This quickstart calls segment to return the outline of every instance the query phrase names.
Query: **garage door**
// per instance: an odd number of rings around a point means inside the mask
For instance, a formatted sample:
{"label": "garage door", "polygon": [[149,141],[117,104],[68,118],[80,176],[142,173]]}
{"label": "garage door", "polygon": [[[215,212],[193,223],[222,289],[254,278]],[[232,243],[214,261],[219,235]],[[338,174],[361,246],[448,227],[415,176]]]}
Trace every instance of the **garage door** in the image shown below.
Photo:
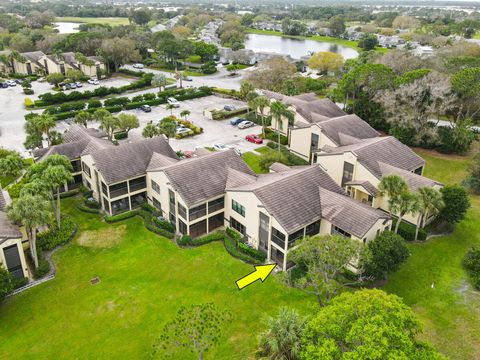
{"label": "garage door", "polygon": [[3,249],[5,260],[6,258],[6,263],[8,271],[16,278],[20,279],[24,277],[23,275],[23,271],[20,256],[19,254],[17,245],[13,245]]}

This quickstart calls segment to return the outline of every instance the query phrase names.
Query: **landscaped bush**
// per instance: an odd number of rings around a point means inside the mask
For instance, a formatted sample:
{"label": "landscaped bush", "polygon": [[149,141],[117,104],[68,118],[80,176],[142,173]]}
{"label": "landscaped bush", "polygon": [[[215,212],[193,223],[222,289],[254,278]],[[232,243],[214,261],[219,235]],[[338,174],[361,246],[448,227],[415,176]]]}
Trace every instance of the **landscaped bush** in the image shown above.
{"label": "landscaped bush", "polygon": [[239,242],[238,245],[238,249],[242,252],[263,263],[266,259],[266,255],[262,252],[256,249],[252,248],[241,242]]}
{"label": "landscaped bush", "polygon": [[50,265],[48,261],[44,258],[42,252],[41,254],[41,251],[37,253],[39,253],[39,257],[38,262],[39,260],[39,265],[38,267],[34,269],[34,277],[35,279],[39,279],[46,275],[50,270]]}
{"label": "landscaped bush", "polygon": [[238,99],[240,98],[239,92],[236,90],[232,89],[214,88],[213,87],[212,91],[217,94],[225,95]]}
{"label": "landscaped bush", "polygon": [[51,226],[48,230],[38,234],[37,239],[37,243],[38,247],[42,250],[51,250],[57,246],[65,243],[72,239],[75,234],[77,230],[77,226],[70,217],[63,215],[61,221],[61,225],[59,229],[57,228],[56,224]]}
{"label": "landscaped bush", "polygon": [[105,218],[104,218],[107,223],[112,223],[128,219],[138,215],[138,211],[136,210],[131,210],[133,211],[129,211],[121,213],[116,215],[110,216],[105,216]]}
{"label": "landscaped bush", "polygon": [[[398,230],[398,234],[403,237],[406,241],[414,241],[415,239],[415,235],[416,227],[413,225],[403,221],[400,225]],[[419,228],[417,240],[420,241],[425,241],[427,237],[427,232],[423,229]],[[392,228],[394,228],[395,224],[394,225],[393,223]]]}
{"label": "landscaped bush", "polygon": [[222,231],[217,231],[199,238],[193,239],[189,236],[188,235],[184,235],[179,239],[177,240],[177,244],[180,246],[199,246],[207,244],[216,241],[223,241],[225,237],[225,233]]}
{"label": "landscaped bush", "polygon": [[226,232],[227,235],[231,238],[236,241],[239,241],[241,238],[241,234],[234,230],[233,228],[227,227]]}
{"label": "landscaped bush", "polygon": [[117,141],[118,140],[126,139],[128,137],[128,133],[125,131],[121,131],[116,133],[115,132],[114,137]]}
{"label": "landscaped bush", "polygon": [[61,199],[66,198],[74,196],[78,194],[79,193],[79,189],[75,189],[73,190],[61,193],[60,196]]}
{"label": "landscaped bush", "polygon": [[23,91],[25,95],[30,95],[34,94],[34,90],[33,90],[29,88],[23,88]]}
{"label": "landscaped bush", "polygon": [[88,109],[96,109],[102,107],[102,102],[100,100],[94,99],[92,100],[91,100],[87,103],[88,105]]}
{"label": "landscaped bush", "polygon": [[[278,143],[278,133],[275,131],[269,128],[266,128],[265,130],[265,134],[267,139],[276,143]],[[281,134],[280,135],[280,144],[283,145],[287,145],[288,143],[288,137]]]}
{"label": "landscaped bush", "polygon": [[463,264],[465,268],[469,274],[472,280],[473,285],[475,289],[480,290],[480,250],[474,247],[468,251],[463,260]]}
{"label": "landscaped bush", "polygon": [[213,110],[212,113],[212,119],[215,120],[221,120],[239,115],[244,114],[248,111],[248,107],[244,107],[232,111],[218,110]]}
{"label": "landscaped bush", "polygon": [[92,208],[87,206],[83,203],[77,203],[76,205],[77,209],[83,212],[97,214],[101,213],[99,209]]}
{"label": "landscaped bush", "polygon": [[113,97],[115,98],[110,98],[105,100],[104,102],[104,106],[106,107],[109,106],[120,105],[124,105],[130,102],[129,98],[127,97]]}
{"label": "landscaped bush", "polygon": [[32,108],[34,106],[34,102],[29,98],[28,97],[24,99],[24,104],[26,108]]}
{"label": "landscaped bush", "polygon": [[117,71],[119,72],[128,75],[139,77],[141,77],[146,73],[142,71],[131,70],[123,68],[122,68]]}
{"label": "landscaped bush", "polygon": [[230,255],[234,257],[247,263],[252,264],[258,263],[258,261],[254,258],[240,251],[237,246],[238,242],[230,237],[231,236],[225,236],[224,243],[225,248]]}

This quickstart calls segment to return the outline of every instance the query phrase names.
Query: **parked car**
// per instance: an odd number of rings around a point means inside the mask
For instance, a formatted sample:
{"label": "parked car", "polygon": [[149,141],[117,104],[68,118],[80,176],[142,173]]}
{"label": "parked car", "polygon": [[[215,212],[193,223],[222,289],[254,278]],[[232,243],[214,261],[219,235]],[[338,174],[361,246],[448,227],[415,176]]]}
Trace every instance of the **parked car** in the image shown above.
{"label": "parked car", "polygon": [[186,151],[184,151],[184,157],[186,158],[190,158],[194,157],[195,153],[194,151],[188,150]]}
{"label": "parked car", "polygon": [[137,69],[143,69],[144,67],[144,65],[140,63],[137,63],[133,64],[133,67]]}
{"label": "parked car", "polygon": [[67,84],[70,86],[70,89],[76,89],[77,87],[76,83],[71,83]]}
{"label": "parked car", "polygon": [[21,85],[22,84],[22,80],[18,79],[16,79],[14,80],[16,84]]}
{"label": "parked car", "polygon": [[191,131],[191,129],[184,127],[177,127],[176,132],[176,134],[182,134],[187,133]]}
{"label": "parked car", "polygon": [[243,118],[237,118],[230,120],[230,124],[235,126],[241,123],[242,122],[247,121]]}
{"label": "parked car", "polygon": [[224,151],[229,149],[225,144],[221,143],[217,143],[213,145],[213,148],[217,151]]}
{"label": "parked car", "polygon": [[76,87],[79,88],[83,87],[83,84],[80,82],[75,82]]}
{"label": "parked car", "polygon": [[225,111],[232,111],[236,110],[236,107],[233,105],[225,105],[224,108]]}
{"label": "parked car", "polygon": [[180,102],[174,98],[172,97],[171,97],[167,99],[167,103],[174,106],[176,108],[180,107]]}
{"label": "parked car", "polygon": [[139,108],[143,111],[146,112],[151,112],[151,107],[148,105],[143,105]]}
{"label": "parked car", "polygon": [[0,83],[0,88],[8,88],[9,86],[5,81],[4,83]]}
{"label": "parked car", "polygon": [[90,84],[94,85],[98,85],[100,84],[99,80],[95,79],[89,79],[87,82]]}
{"label": "parked car", "polygon": [[241,129],[243,129],[251,127],[255,125],[256,124],[250,121],[243,121],[238,124],[238,128]]}
{"label": "parked car", "polygon": [[257,144],[261,144],[263,143],[263,139],[258,136],[259,135],[252,134],[250,135],[248,135],[244,138],[248,141]]}
{"label": "parked car", "polygon": [[6,83],[8,86],[15,86],[18,84],[13,80],[7,80]]}
{"label": "parked car", "polygon": [[189,81],[189,82],[193,81],[192,77],[188,76],[187,76],[183,77],[184,82],[185,81]]}

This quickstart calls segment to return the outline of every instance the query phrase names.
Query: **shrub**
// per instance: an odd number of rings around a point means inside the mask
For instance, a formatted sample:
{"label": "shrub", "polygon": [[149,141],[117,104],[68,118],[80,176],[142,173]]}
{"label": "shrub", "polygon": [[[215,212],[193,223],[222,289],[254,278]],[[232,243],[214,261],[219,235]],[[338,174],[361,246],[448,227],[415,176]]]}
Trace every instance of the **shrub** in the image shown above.
{"label": "shrub", "polygon": [[58,246],[67,242],[72,239],[75,234],[77,230],[77,226],[70,217],[64,215],[62,218],[60,229],[56,228],[56,224],[47,230],[43,232],[38,234],[37,241],[37,246],[42,250],[50,250]]}
{"label": "shrub", "polygon": [[470,202],[467,190],[463,187],[459,185],[447,185],[440,190],[442,194],[443,200],[445,205],[440,212],[439,219],[447,223],[453,224],[457,223],[462,220],[465,216],[467,211],[470,206]]}
{"label": "shrub", "polygon": [[88,109],[96,109],[102,107],[102,102],[100,100],[92,99],[94,100],[90,100],[87,104],[88,104]]}
{"label": "shrub", "polygon": [[[34,270],[34,277],[35,279],[39,279],[46,275],[50,270],[50,265],[48,261],[45,258],[42,253],[42,255],[39,255],[39,260],[38,258],[39,264],[39,266],[35,269]],[[41,252],[38,253],[41,254]]]}
{"label": "shrub", "polygon": [[[399,226],[398,233],[401,237],[407,241],[414,241],[415,239],[415,235],[416,229],[415,225],[410,224],[406,222],[402,221]],[[425,241],[428,235],[426,230],[421,228],[420,228],[418,232],[418,236],[417,240],[420,241]],[[394,224],[391,226],[394,227]]]}
{"label": "shrub", "polygon": [[122,132],[118,132],[114,134],[114,138],[117,140],[126,139],[128,137],[128,133],[125,131],[120,131]]}
{"label": "shrub", "polygon": [[79,189],[75,189],[73,190],[61,193],[60,196],[61,199],[66,198],[74,196],[78,194],[79,193]]}
{"label": "shrub", "polygon": [[26,95],[30,95],[34,94],[34,90],[33,90],[29,88],[24,87],[23,90],[24,94]]}
{"label": "shrub", "polygon": [[101,213],[99,209],[91,208],[82,203],[77,203],[76,206],[77,209],[83,212],[97,214]]}
{"label": "shrub", "polygon": [[109,106],[118,105],[124,105],[130,102],[129,98],[125,97],[115,97],[113,98],[107,99],[104,101],[104,105],[105,107]]}
{"label": "shrub", "polygon": [[178,239],[177,240],[177,244],[182,247],[191,246],[192,242],[192,238],[188,235],[183,235]]}
{"label": "shrub", "polygon": [[134,210],[130,211],[129,211],[121,213],[116,215],[110,216],[105,216],[105,218],[104,218],[107,223],[112,223],[120,221],[134,217],[134,216],[138,215],[138,211]]}
{"label": "shrub", "polygon": [[480,250],[474,247],[468,251],[463,260],[463,265],[467,271],[472,280],[474,288],[480,291]]}
{"label": "shrub", "polygon": [[254,264],[258,262],[256,259],[238,250],[238,242],[230,237],[231,236],[226,236],[224,240],[224,244],[225,248],[230,255],[238,259],[250,264]]}
{"label": "shrub", "polygon": [[2,267],[0,267],[0,303],[3,301],[6,296],[12,292],[14,288],[13,279],[12,275],[5,269]]}
{"label": "shrub", "polygon": [[233,111],[217,110],[212,111],[212,119],[215,120],[220,120],[228,118],[242,114],[246,113],[248,109],[248,107],[242,107],[244,108],[240,108]]}
{"label": "shrub", "polygon": [[[275,131],[269,128],[266,128],[265,130],[265,134],[267,139],[272,141],[278,143],[278,133]],[[283,145],[287,145],[288,143],[288,137],[281,134],[280,135],[280,144]]]}
{"label": "shrub", "polygon": [[227,235],[231,238],[236,241],[239,241],[241,238],[241,234],[239,233],[235,230],[233,228],[227,227],[226,232]]}
{"label": "shrub", "polygon": [[26,108],[32,108],[34,106],[34,102],[29,98],[27,96],[24,100],[24,104]]}
{"label": "shrub", "polygon": [[239,242],[238,245],[239,250],[244,253],[261,262],[264,262],[266,259],[266,255],[262,252],[253,248],[252,248],[241,242]]}

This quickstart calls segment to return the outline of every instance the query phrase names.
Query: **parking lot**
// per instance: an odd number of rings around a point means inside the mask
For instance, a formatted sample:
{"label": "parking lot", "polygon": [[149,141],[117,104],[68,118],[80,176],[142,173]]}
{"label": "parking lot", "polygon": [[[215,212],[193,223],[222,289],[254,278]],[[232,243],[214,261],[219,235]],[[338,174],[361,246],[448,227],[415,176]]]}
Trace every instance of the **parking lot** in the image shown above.
{"label": "parking lot", "polygon": [[[215,108],[221,109],[227,104],[239,107],[245,106],[245,103],[237,100],[227,99],[217,96],[210,96],[202,98],[182,101],[180,107],[173,110],[173,114],[180,118],[180,112],[188,109],[191,113],[188,118],[193,123],[203,128],[204,132],[201,134],[181,139],[171,139],[170,144],[176,150],[193,150],[196,146],[205,147],[211,147],[216,143],[222,143],[230,147],[234,147],[243,153],[254,150],[258,145],[249,142],[245,140],[245,136],[249,134],[261,134],[261,127],[257,125],[251,128],[243,129],[230,125],[230,120],[208,120],[203,114],[204,110]],[[165,105],[152,107],[151,113],[145,113],[139,109],[128,112],[136,114],[140,121],[140,128],[131,131],[129,137],[132,140],[140,138],[143,127],[150,121],[157,121],[171,114],[171,111],[166,109]]]}

